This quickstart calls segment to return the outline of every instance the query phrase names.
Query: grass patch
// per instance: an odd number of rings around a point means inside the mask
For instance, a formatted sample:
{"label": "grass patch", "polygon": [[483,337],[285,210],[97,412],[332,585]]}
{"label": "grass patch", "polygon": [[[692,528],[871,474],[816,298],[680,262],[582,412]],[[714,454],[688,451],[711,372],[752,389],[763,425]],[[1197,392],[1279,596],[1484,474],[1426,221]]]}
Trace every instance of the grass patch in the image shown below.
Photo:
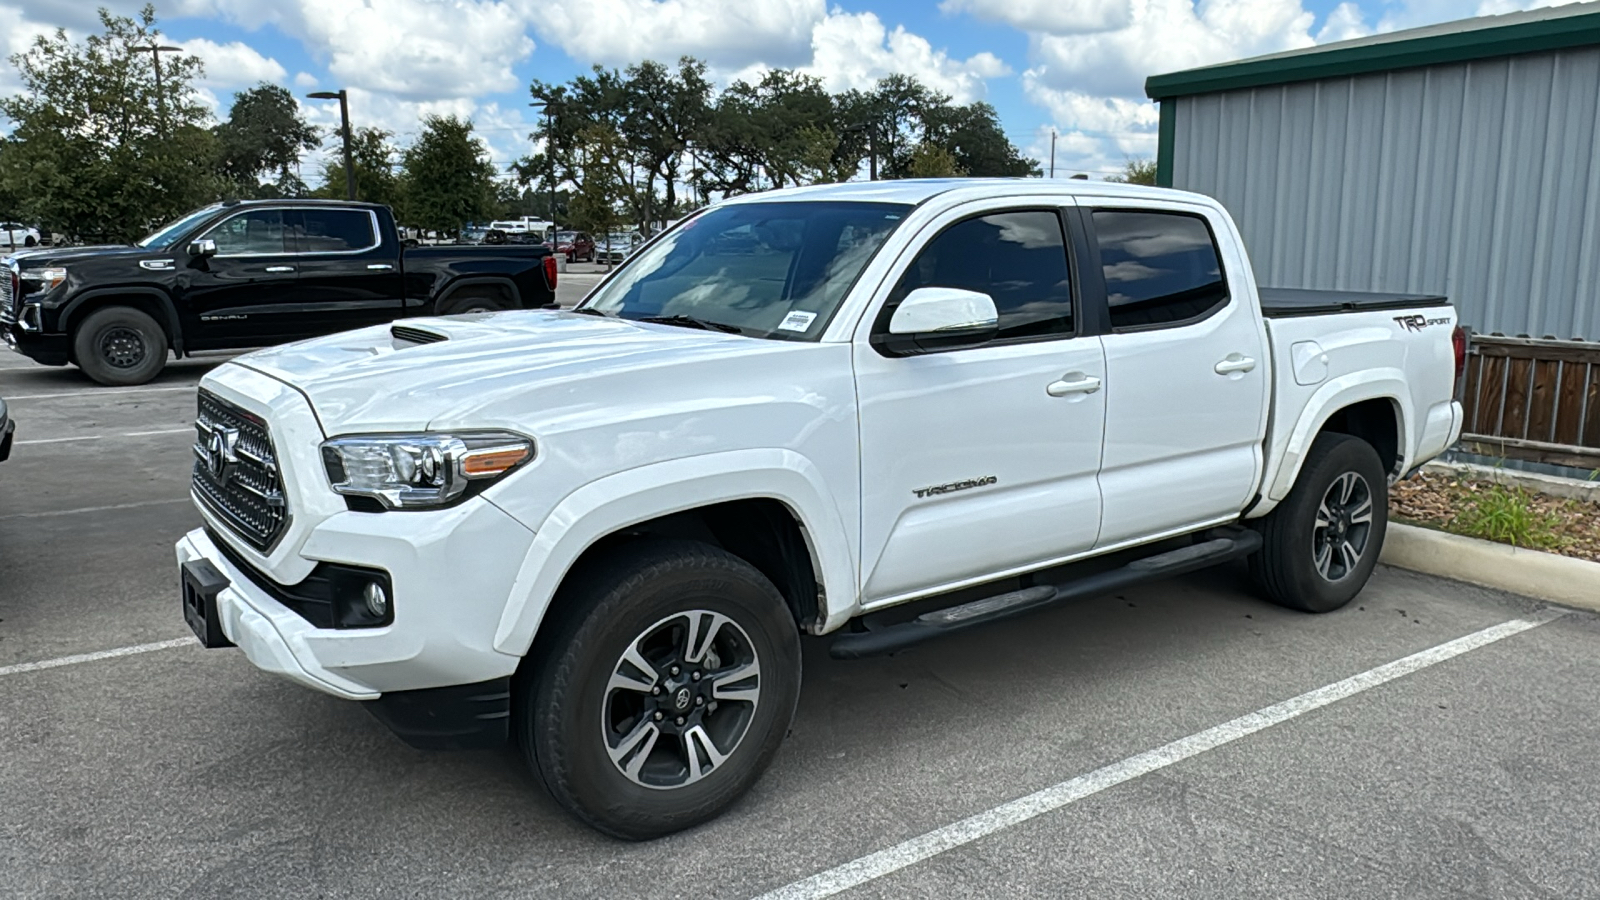
{"label": "grass patch", "polygon": [[1526,489],[1495,484],[1470,501],[1446,525],[1456,533],[1526,548],[1550,551],[1559,550],[1566,542],[1560,532],[1563,522],[1562,518],[1556,511],[1539,508],[1533,501],[1533,495]]}
{"label": "grass patch", "polygon": [[1393,485],[1390,496],[1391,519],[1444,531],[1535,550],[1600,561],[1600,503],[1549,496],[1525,488],[1444,475],[1424,473]]}

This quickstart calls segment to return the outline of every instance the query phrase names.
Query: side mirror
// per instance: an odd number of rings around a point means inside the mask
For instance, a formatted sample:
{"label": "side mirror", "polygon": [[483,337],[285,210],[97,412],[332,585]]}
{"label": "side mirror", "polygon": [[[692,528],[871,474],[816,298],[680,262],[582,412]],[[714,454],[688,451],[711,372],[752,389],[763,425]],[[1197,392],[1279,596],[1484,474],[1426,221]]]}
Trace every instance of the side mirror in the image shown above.
{"label": "side mirror", "polygon": [[192,257],[211,257],[216,255],[217,251],[217,246],[215,240],[207,238],[194,241],[189,245],[189,252]]}
{"label": "side mirror", "polygon": [[998,313],[992,298],[983,293],[948,287],[926,287],[913,290],[902,301],[892,315],[887,334],[873,336],[873,344],[890,356],[902,356],[979,346],[992,340],[998,334]]}

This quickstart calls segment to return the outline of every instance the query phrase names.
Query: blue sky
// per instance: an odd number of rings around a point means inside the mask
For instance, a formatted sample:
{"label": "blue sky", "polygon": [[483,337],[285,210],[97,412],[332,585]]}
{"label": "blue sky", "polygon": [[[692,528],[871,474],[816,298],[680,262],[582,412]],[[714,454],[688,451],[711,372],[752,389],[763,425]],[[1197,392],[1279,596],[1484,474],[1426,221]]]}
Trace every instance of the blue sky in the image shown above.
{"label": "blue sky", "polygon": [[[798,67],[822,77],[830,88],[866,87],[890,71],[912,74],[964,101],[983,99],[995,106],[1012,141],[1041,160],[1048,152],[1051,128],[1058,130],[1057,173],[1110,174],[1129,157],[1154,155],[1156,108],[1144,99],[1139,85],[1151,74],[1440,21],[1559,4],[1559,0],[893,0],[164,0],[156,5],[166,35],[206,61],[202,97],[224,116],[233,92],[265,79],[297,92],[345,87],[351,91],[353,122],[387,127],[404,143],[426,112],[470,115],[501,167],[529,151],[528,80],[561,81],[593,65],[623,66],[647,57],[670,61],[686,53],[707,60],[720,84],[757,75],[766,67]],[[94,3],[83,0],[0,0],[0,32],[15,53],[37,32],[62,26],[75,35],[95,27]],[[337,121],[337,105],[305,100],[307,117],[324,126]],[[141,0],[105,0],[116,13],[132,14]],[[0,92],[17,89],[9,67],[0,77]]]}

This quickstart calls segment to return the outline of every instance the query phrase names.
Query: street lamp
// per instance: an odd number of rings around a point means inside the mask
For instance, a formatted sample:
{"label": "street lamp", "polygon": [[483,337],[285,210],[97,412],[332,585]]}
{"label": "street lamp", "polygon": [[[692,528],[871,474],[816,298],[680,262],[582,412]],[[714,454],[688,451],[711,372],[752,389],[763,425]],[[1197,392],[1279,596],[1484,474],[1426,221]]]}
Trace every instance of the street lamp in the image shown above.
{"label": "street lamp", "polygon": [[346,90],[342,89],[336,92],[321,91],[308,94],[307,98],[327,100],[337,99],[340,105],[341,125],[343,148],[343,156],[347,187],[347,198],[351,201],[356,201],[356,185],[353,167],[350,126],[349,122],[347,94]]}
{"label": "street lamp", "polygon": [[162,74],[159,60],[161,52],[182,52],[184,48],[168,45],[152,45],[139,48],[152,52],[154,64],[155,83],[157,94],[158,116],[164,131],[166,123],[164,96],[162,88]]}
{"label": "street lamp", "polygon": [[546,155],[550,170],[550,220],[554,230],[557,198],[557,189],[558,183],[555,171],[555,162],[553,154],[553,112],[560,104],[555,101],[531,101],[528,106],[541,109],[546,118]]}

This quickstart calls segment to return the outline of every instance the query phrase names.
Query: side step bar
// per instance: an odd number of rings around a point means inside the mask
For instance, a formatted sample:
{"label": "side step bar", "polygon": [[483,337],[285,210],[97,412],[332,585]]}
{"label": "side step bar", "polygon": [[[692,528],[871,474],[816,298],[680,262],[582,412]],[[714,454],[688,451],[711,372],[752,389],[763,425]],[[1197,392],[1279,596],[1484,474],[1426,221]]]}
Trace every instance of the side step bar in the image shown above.
{"label": "side step bar", "polygon": [[1258,532],[1248,529],[1235,529],[1219,537],[1130,562],[1121,567],[1058,585],[1039,585],[925,613],[910,621],[841,637],[830,646],[830,655],[837,659],[857,659],[889,653],[960,630],[1009,618],[1069,600],[1086,598],[1224,563],[1256,552],[1263,544]]}

